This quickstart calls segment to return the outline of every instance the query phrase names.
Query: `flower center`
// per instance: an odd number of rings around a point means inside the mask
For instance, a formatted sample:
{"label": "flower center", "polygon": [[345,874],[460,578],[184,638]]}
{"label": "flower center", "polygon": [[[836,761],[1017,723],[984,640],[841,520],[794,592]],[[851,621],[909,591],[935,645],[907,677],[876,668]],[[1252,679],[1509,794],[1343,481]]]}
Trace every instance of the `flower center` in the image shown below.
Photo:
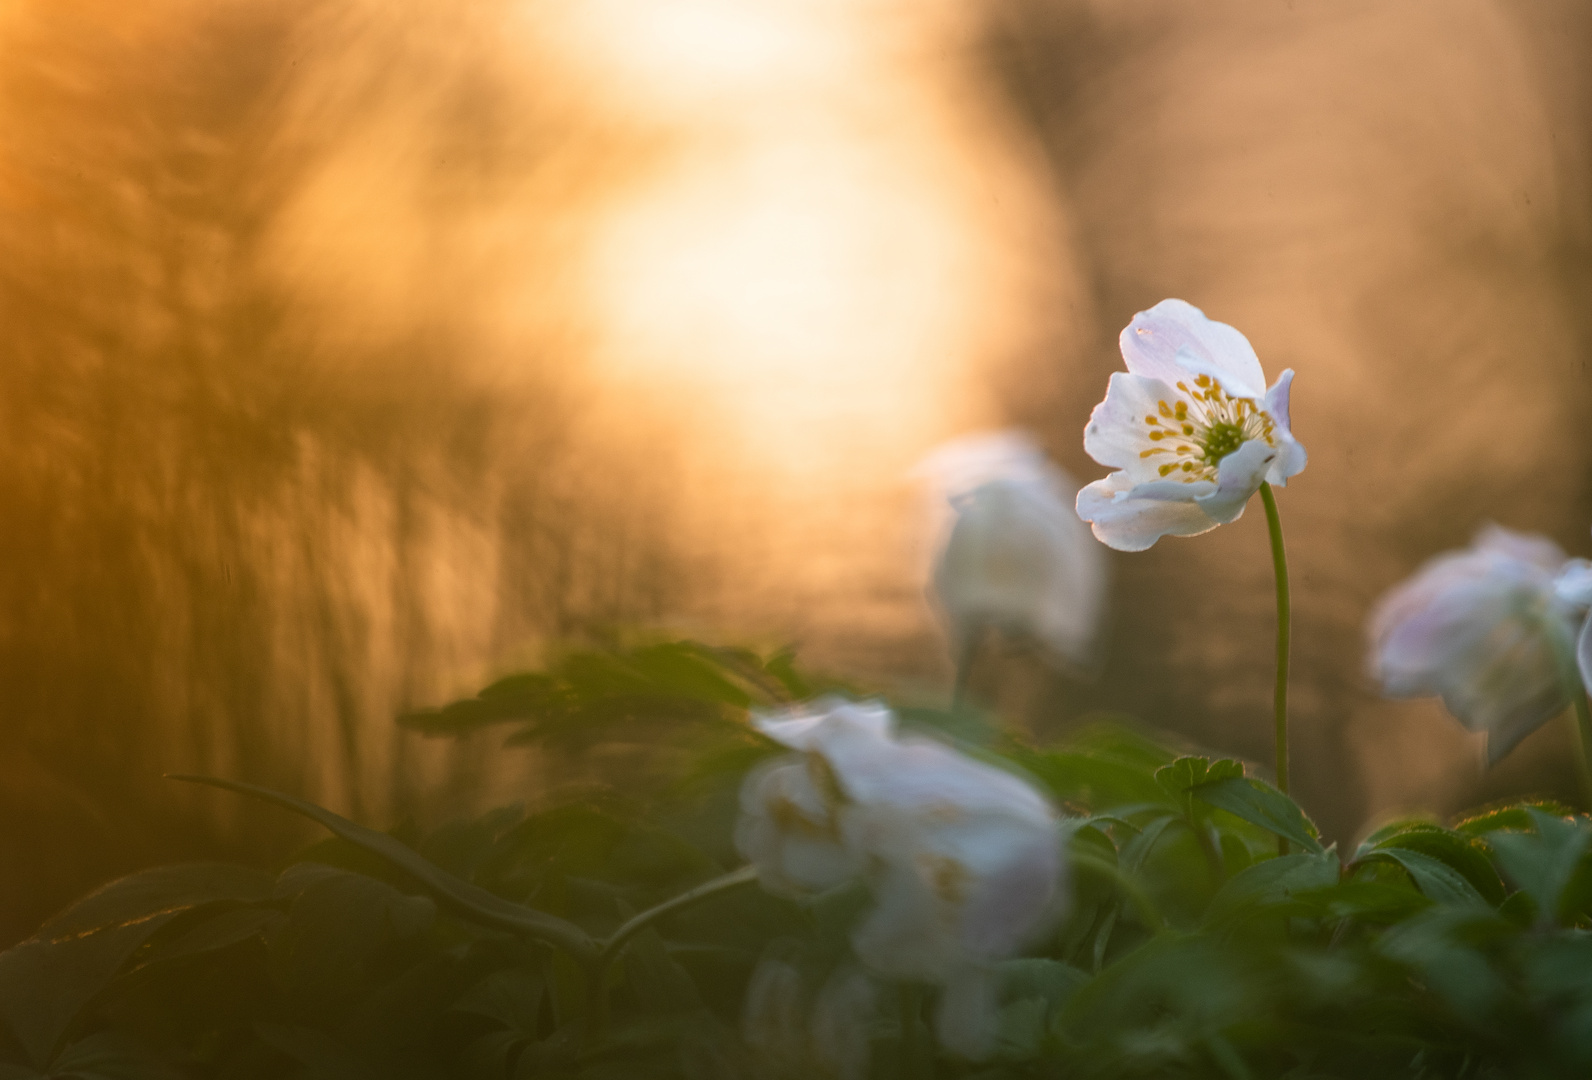
{"label": "flower center", "polygon": [[1205,450],[1205,460],[1214,465],[1227,455],[1238,449],[1246,441],[1243,429],[1232,423],[1219,422],[1210,426],[1207,430],[1203,443]]}
{"label": "flower center", "polygon": [[1212,377],[1201,374],[1195,379],[1193,388],[1183,382],[1175,384],[1185,397],[1172,402],[1157,401],[1158,415],[1146,415],[1143,421],[1153,446],[1141,452],[1141,459],[1164,454],[1174,458],[1158,466],[1159,475],[1166,478],[1174,473],[1185,483],[1216,479],[1219,462],[1247,442],[1258,438],[1275,447],[1274,420],[1251,399],[1230,397]]}

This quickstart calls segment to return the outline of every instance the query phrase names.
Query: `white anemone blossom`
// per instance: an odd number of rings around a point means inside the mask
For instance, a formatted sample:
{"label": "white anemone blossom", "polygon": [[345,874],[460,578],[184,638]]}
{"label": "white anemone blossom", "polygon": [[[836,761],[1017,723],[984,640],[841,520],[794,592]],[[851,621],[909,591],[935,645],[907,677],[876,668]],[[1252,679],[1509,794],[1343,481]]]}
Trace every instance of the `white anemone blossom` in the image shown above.
{"label": "white anemone blossom", "polygon": [[996,1031],[995,963],[1013,954],[1061,913],[1061,857],[1055,812],[1045,797],[1025,780],[930,739],[896,736],[893,713],[881,705],[828,698],[781,712],[753,716],[757,730],[797,752],[754,771],[744,785],[735,845],[757,868],[765,887],[788,894],[810,894],[858,877],[867,883],[876,903],[851,934],[856,956],[875,976],[932,983],[942,988],[936,1026],[942,1044],[970,1059],[986,1055]]}
{"label": "white anemone blossom", "polygon": [[1306,452],[1290,432],[1289,399],[1293,370],[1285,370],[1268,390],[1260,362],[1248,340],[1233,327],[1211,320],[1184,300],[1168,299],[1135,316],[1119,337],[1127,371],[1112,374],[1105,400],[1095,407],[1085,431],[1085,449],[1097,462],[1118,470],[1086,486],[1077,497],[1077,513],[1106,545],[1125,551],[1145,550],[1164,535],[1191,536],[1237,519],[1263,481],[1280,487],[1306,466]]}
{"label": "white anemone blossom", "polygon": [[1565,673],[1574,637],[1583,626],[1592,597],[1592,563],[1571,559],[1550,539],[1487,525],[1469,548],[1436,556],[1382,598],[1370,619],[1370,671],[1390,697],[1440,696],[1446,708],[1470,730],[1486,733],[1488,764],[1496,763],[1526,736],[1569,705]]}
{"label": "white anemone blossom", "polygon": [[941,507],[948,505],[955,517],[943,527],[929,590],[948,626],[957,655],[964,655],[985,627],[993,627],[1016,638],[1036,641],[1052,654],[1085,666],[1091,661],[1108,585],[1105,553],[1072,509],[1079,486],[1023,432],[1006,431],[960,439],[937,448],[914,471],[931,482]]}

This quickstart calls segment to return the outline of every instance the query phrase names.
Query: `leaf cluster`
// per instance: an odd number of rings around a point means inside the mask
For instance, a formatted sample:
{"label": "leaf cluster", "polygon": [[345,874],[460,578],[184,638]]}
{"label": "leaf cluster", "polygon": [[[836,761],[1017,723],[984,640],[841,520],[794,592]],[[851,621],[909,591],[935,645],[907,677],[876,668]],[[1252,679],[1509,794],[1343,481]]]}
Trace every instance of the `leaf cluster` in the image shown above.
{"label": "leaf cluster", "polygon": [[[1302,808],[1234,760],[1180,753],[1125,726],[1099,725],[1055,746],[1032,746],[971,715],[902,708],[903,721],[1028,775],[1063,807],[1070,905],[1056,927],[998,970],[1000,1028],[991,1060],[929,1059],[935,990],[859,979],[847,937],[871,898],[857,885],[797,903],[731,879],[736,793],[747,768],[776,749],[749,729],[746,709],[811,692],[814,683],[783,658],[677,643],[573,652],[430,715],[430,730],[456,736],[502,722],[513,739],[578,757],[627,739],[665,744],[676,754],[638,786],[631,775],[423,831],[407,824],[383,833],[285,795],[224,781],[208,781],[319,821],[331,835],[274,872],[217,863],[145,870],[86,897],[0,957],[0,1080],[313,1077],[658,1078],[864,1076],[877,1080],[1132,1077],[1560,1077],[1592,1074],[1592,821],[1559,805],[1524,803],[1494,807],[1446,824],[1421,818],[1389,823],[1347,853],[1323,842]],[[825,1047],[824,1003],[841,1000],[864,1049],[848,1066]],[[785,978],[790,994],[757,1011],[748,996]],[[708,882],[709,896],[638,920]]]}

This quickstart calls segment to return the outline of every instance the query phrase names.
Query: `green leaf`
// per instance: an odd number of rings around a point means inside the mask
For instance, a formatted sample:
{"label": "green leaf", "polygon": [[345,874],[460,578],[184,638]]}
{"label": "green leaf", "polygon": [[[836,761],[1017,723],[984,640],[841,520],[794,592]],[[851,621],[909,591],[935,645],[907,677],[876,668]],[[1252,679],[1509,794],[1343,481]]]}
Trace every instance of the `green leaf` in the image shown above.
{"label": "green leaf", "polygon": [[1445,1001],[1466,1024],[1482,1027],[1491,1026],[1509,992],[1507,985],[1485,956],[1472,942],[1479,933],[1496,933],[1507,925],[1486,908],[1437,907],[1387,931],[1377,945],[1383,954],[1414,969],[1425,986]]}
{"label": "green leaf", "polygon": [[217,901],[260,901],[270,896],[273,883],[270,875],[246,867],[217,863],[190,863],[150,869],[113,881],[82,898],[44,924],[34,938],[48,940],[64,940],[103,929],[139,922],[156,914],[175,913]]}
{"label": "green leaf", "polygon": [[1574,813],[1574,809],[1551,800],[1534,800],[1489,808],[1460,821],[1454,826],[1457,831],[1474,836],[1484,836],[1489,833],[1500,830],[1530,831],[1534,826],[1530,811],[1534,809],[1557,816],[1568,816]]}
{"label": "green leaf", "polygon": [[1561,902],[1568,886],[1592,840],[1592,830],[1584,817],[1568,820],[1530,806],[1526,812],[1536,831],[1532,833],[1497,831],[1489,833],[1488,840],[1504,873],[1536,902],[1542,920],[1557,921],[1561,915]]}
{"label": "green leaf", "polygon": [[524,967],[497,970],[480,981],[451,1005],[449,1011],[477,1015],[491,1019],[522,1035],[535,1036],[544,996],[547,989],[546,981],[541,973]]}
{"label": "green leaf", "polygon": [[1157,770],[1154,775],[1155,779],[1172,798],[1186,816],[1193,818],[1197,805],[1189,790],[1201,784],[1244,777],[1242,763],[1231,759],[1221,759],[1214,762],[1205,757],[1184,756]]}
{"label": "green leaf", "polygon": [[595,958],[596,946],[583,930],[571,923],[539,911],[508,901],[442,870],[393,837],[355,823],[319,806],[262,787],[209,777],[174,775],[169,778],[208,785],[257,797],[314,820],[344,840],[377,855],[413,877],[431,892],[441,906],[455,915],[493,928],[533,937],[559,946],[584,962]]}
{"label": "green leaf", "polygon": [[1442,862],[1461,875],[1490,904],[1495,906],[1504,900],[1505,889],[1481,842],[1473,837],[1428,823],[1406,823],[1396,830],[1380,830],[1360,846],[1357,859],[1374,850],[1402,849],[1416,852]]}
{"label": "green leaf", "polygon": [[264,938],[286,921],[286,916],[274,907],[243,907],[227,911],[205,920],[174,939],[159,942],[149,962],[166,962],[224,949],[253,938]]}
{"label": "green leaf", "polygon": [[270,877],[244,868],[222,864],[186,864],[149,870],[115,881],[90,894],[47,922],[35,936],[0,955],[0,1013],[35,1064],[44,1066],[73,1019],[122,967],[134,951],[171,919],[200,905],[227,900],[259,900],[270,894]]}
{"label": "green leaf", "polygon": [[50,1065],[49,1076],[54,1080],[180,1080],[180,1073],[146,1055],[124,1037],[113,1031],[101,1031],[72,1043]]}
{"label": "green leaf", "polygon": [[436,909],[428,898],[405,895],[384,882],[350,871],[327,867],[331,873],[316,876],[299,889],[290,908],[288,926],[272,943],[285,980],[316,1012],[331,1008],[362,988],[367,964],[395,939],[408,939],[428,927]]}
{"label": "green leaf", "polygon": [[1487,901],[1466,877],[1441,860],[1416,850],[1391,845],[1369,853],[1358,861],[1367,862],[1382,860],[1392,862],[1406,870],[1421,893],[1436,903],[1455,905],[1476,905],[1490,907]]}
{"label": "green leaf", "polygon": [[1193,796],[1209,805],[1227,812],[1297,844],[1308,852],[1319,854],[1324,850],[1317,838],[1317,831],[1293,800],[1262,781],[1247,777],[1229,777],[1194,786],[1189,789]]}
{"label": "green leaf", "polygon": [[1339,862],[1333,853],[1301,853],[1267,859],[1251,866],[1229,879],[1212,900],[1206,920],[1209,925],[1249,910],[1292,903],[1297,896],[1336,885],[1339,879]]}
{"label": "green leaf", "polygon": [[997,967],[1001,996],[1007,1000],[1040,998],[1057,1005],[1064,1001],[1089,980],[1089,974],[1076,967],[1056,960],[1044,958],[1018,958],[1001,962]]}

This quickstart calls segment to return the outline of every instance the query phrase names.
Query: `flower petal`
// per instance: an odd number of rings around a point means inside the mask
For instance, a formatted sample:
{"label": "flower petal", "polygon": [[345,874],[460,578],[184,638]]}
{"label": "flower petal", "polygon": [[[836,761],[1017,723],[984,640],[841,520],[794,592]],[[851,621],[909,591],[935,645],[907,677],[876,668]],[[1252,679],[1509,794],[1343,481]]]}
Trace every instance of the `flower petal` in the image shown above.
{"label": "flower petal", "polygon": [[909,474],[930,484],[945,501],[949,502],[993,480],[1027,480],[1042,482],[1058,471],[1029,433],[1017,428],[965,436],[939,445],[912,468]]}
{"label": "flower petal", "polygon": [[1584,688],[1592,693],[1592,618],[1588,618],[1584,623],[1579,634],[1577,645],[1577,661]]}
{"label": "flower petal", "polygon": [[830,738],[840,732],[876,739],[888,738],[893,728],[894,717],[889,708],[878,702],[853,702],[834,696],[826,696],[805,704],[778,710],[753,710],[751,716],[752,726],[766,736],[794,750],[805,751],[814,749],[828,732]]}
{"label": "flower petal", "polygon": [[1305,449],[1294,437],[1291,430],[1290,405],[1290,391],[1294,373],[1291,368],[1283,372],[1267,393],[1264,405],[1265,410],[1277,426],[1276,434],[1278,455],[1268,471],[1267,480],[1275,486],[1286,486],[1287,479],[1302,471],[1308,462]]}
{"label": "flower petal", "polygon": [[1120,551],[1143,551],[1165,535],[1190,536],[1205,532],[1217,525],[1194,501],[1173,501],[1168,498],[1138,496],[1138,490],[1152,485],[1134,485],[1119,472],[1085,486],[1079,493],[1076,505],[1078,516],[1092,523],[1094,535],[1108,546]]}
{"label": "flower petal", "polygon": [[1224,524],[1237,519],[1242,513],[1248,501],[1265,479],[1268,470],[1277,457],[1277,450],[1260,439],[1253,439],[1246,442],[1235,451],[1222,458],[1218,466],[1217,491],[1197,498],[1200,507],[1215,523]]}
{"label": "flower petal", "polygon": [[1566,561],[1566,554],[1558,544],[1544,536],[1519,532],[1488,523],[1478,531],[1471,545],[1475,551],[1501,556],[1507,559],[1539,568],[1551,574],[1557,574]]}
{"label": "flower petal", "polygon": [[1082,664],[1090,658],[1105,596],[1106,570],[1103,549],[1072,510],[1077,485],[1063,493],[1056,486],[1063,481],[1057,469],[1056,481],[992,480],[957,499],[958,517],[934,566],[932,592],[960,648],[987,624],[1043,643],[1052,651]]}
{"label": "flower petal", "polygon": [[1554,591],[1560,601],[1574,608],[1585,608],[1592,605],[1592,563],[1584,559],[1569,559],[1554,578]]}
{"label": "flower petal", "polygon": [[1137,314],[1121,334],[1120,347],[1130,373],[1161,380],[1172,387],[1192,374],[1208,374],[1217,379],[1230,396],[1258,399],[1265,393],[1265,378],[1258,358],[1245,335],[1228,325],[1208,319],[1199,309],[1181,300],[1171,298]]}
{"label": "flower petal", "polygon": [[1158,416],[1161,403],[1173,403],[1185,397],[1162,380],[1117,371],[1110,376],[1106,398],[1093,409],[1084,434],[1084,448],[1093,459],[1103,465],[1124,471],[1136,481],[1141,482],[1157,478],[1159,461],[1143,456],[1145,450],[1154,450],[1158,445],[1148,437],[1152,429],[1145,424],[1146,416]]}

